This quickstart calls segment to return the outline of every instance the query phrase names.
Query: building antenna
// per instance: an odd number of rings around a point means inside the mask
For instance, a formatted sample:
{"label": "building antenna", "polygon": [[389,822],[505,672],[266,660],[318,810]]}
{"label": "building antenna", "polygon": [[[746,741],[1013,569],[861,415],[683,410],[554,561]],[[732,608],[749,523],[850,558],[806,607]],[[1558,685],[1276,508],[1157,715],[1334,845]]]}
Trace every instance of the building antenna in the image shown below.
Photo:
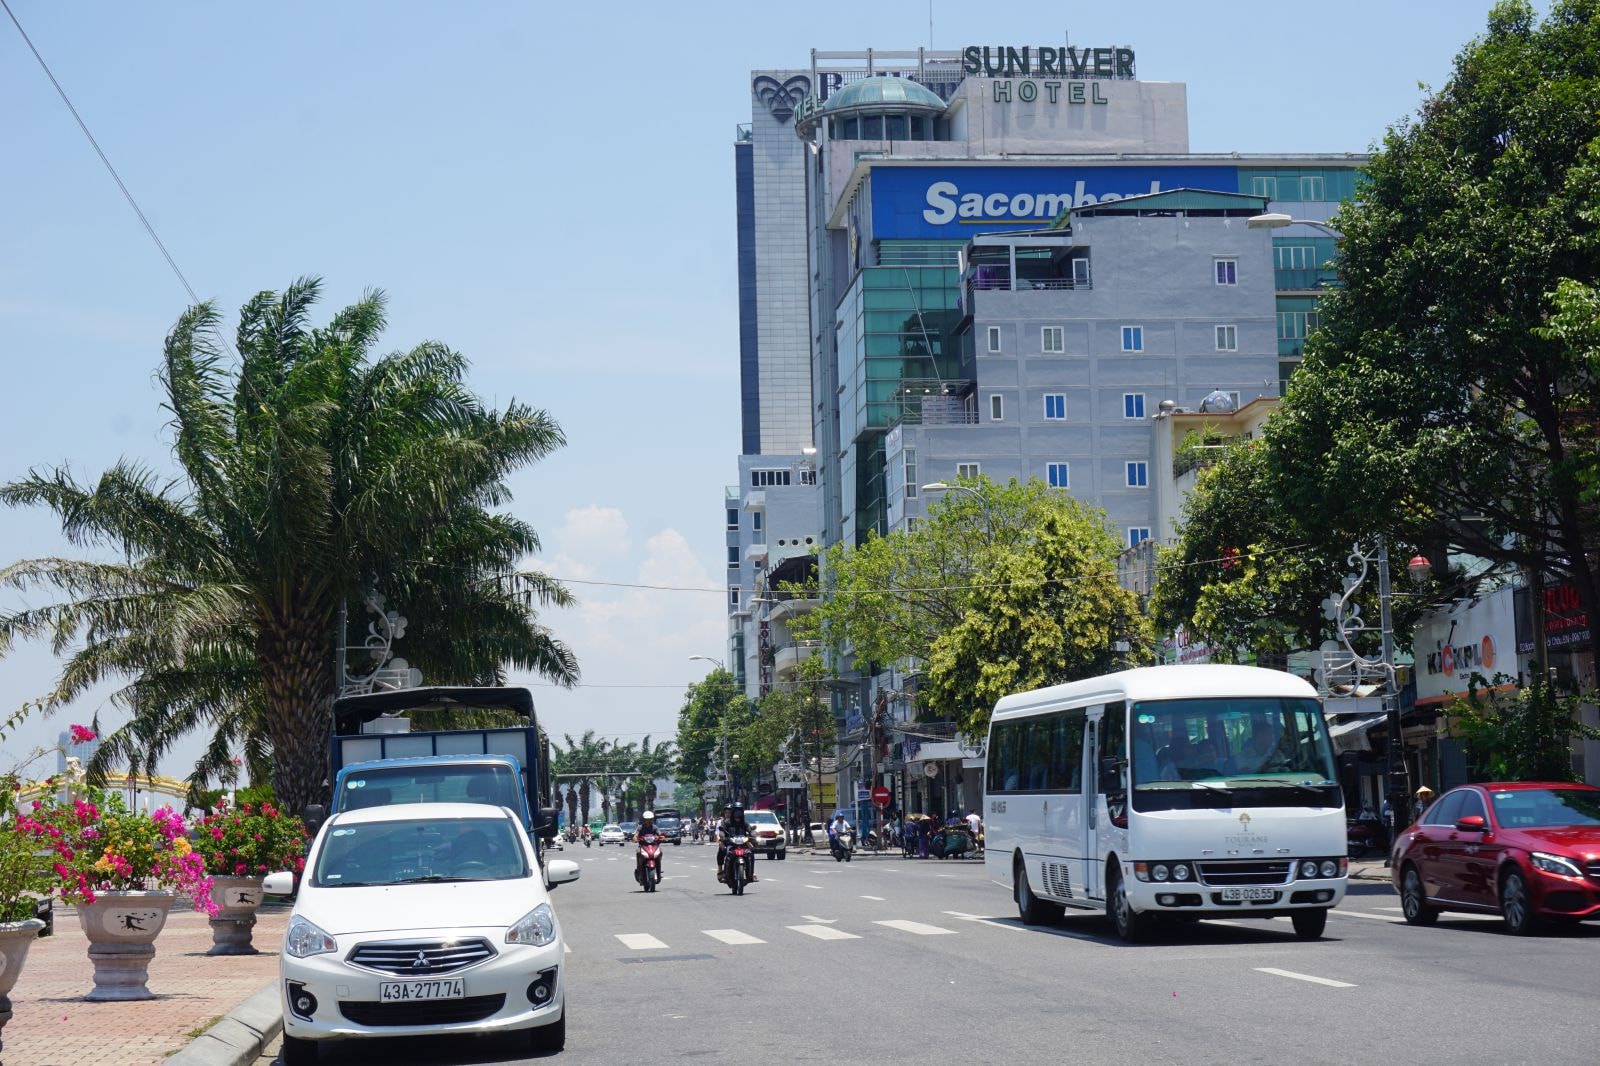
{"label": "building antenna", "polygon": [[928,8],[929,16],[929,41],[928,47],[931,52],[934,46],[934,33],[933,29],[934,23],[934,0],[929,0]]}

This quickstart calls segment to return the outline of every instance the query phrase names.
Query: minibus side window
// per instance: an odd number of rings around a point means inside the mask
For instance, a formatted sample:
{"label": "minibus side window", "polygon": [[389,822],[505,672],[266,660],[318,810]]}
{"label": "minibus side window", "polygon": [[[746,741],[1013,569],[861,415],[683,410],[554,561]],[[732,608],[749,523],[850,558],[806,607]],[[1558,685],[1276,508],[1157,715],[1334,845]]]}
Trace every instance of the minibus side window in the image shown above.
{"label": "minibus side window", "polygon": [[1055,716],[1053,720],[1056,733],[1055,758],[1048,787],[1053,791],[1077,793],[1082,791],[1082,757],[1086,717],[1084,711],[1078,710]]}

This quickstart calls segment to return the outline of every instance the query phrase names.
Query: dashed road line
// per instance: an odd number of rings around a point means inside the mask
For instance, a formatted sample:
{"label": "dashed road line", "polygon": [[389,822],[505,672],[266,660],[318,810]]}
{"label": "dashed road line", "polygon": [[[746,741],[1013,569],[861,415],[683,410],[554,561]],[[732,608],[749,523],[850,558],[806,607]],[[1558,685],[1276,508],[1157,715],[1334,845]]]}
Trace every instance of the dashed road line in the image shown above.
{"label": "dashed road line", "polygon": [[701,931],[706,935],[728,945],[755,945],[767,943],[765,941],[735,929],[711,929]]}
{"label": "dashed road line", "polygon": [[836,924],[837,920],[823,918],[808,914],[804,914],[800,916],[808,922],[818,924],[828,924],[826,925]]}
{"label": "dashed road line", "polygon": [[1335,988],[1348,988],[1357,987],[1354,984],[1271,967],[1259,967],[1254,969],[1258,972],[1307,982]]}
{"label": "dashed road line", "polygon": [[886,901],[884,897],[880,897],[871,895],[862,895],[858,898],[866,899],[867,900],[881,902]]}
{"label": "dashed road line", "polygon": [[816,885],[812,884],[805,884],[804,887],[821,890],[823,886]]}
{"label": "dashed road line", "polygon": [[872,923],[898,930],[919,935],[930,935],[955,934],[954,930],[907,920],[879,920]]}
{"label": "dashed road line", "polygon": [[857,935],[833,928],[827,925],[797,925],[785,927],[791,930],[821,940],[861,939]]}
{"label": "dashed road line", "polygon": [[626,947],[633,950],[647,950],[664,949],[669,946],[652,935],[641,933],[633,933],[629,934],[614,934],[616,938]]}

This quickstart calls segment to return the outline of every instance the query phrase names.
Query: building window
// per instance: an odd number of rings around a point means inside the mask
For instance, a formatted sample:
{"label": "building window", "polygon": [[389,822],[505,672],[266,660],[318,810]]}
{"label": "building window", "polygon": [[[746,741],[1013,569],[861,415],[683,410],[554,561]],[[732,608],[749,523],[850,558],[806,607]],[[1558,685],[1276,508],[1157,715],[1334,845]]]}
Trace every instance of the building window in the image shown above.
{"label": "building window", "polygon": [[1138,487],[1142,488],[1148,486],[1148,466],[1147,462],[1126,462],[1126,486],[1131,487]]}
{"label": "building window", "polygon": [[1277,200],[1277,179],[1273,176],[1252,176],[1252,195],[1263,196],[1271,200]]}
{"label": "building window", "polygon": [[726,528],[731,531],[740,529],[740,511],[736,508],[727,508],[726,513]]}
{"label": "building window", "polygon": [[1320,174],[1300,177],[1300,201],[1325,201],[1325,184],[1324,179]]}
{"label": "building window", "polygon": [[1127,530],[1127,543],[1130,548],[1135,547],[1144,541],[1150,539],[1151,532],[1149,527],[1129,527]]}
{"label": "building window", "polygon": [[727,546],[727,565],[729,570],[736,570],[740,567],[739,548],[736,544]]}
{"label": "building window", "polygon": [[1085,288],[1090,287],[1090,267],[1088,258],[1079,257],[1071,260],[1072,282],[1073,286]]}
{"label": "building window", "polygon": [[1313,269],[1319,265],[1316,260],[1316,249],[1314,245],[1283,245],[1274,248],[1275,264],[1276,269],[1294,269],[1298,270]]}
{"label": "building window", "polygon": [[981,464],[974,462],[970,463],[957,463],[956,476],[958,480],[964,480],[977,479],[981,473]]}
{"label": "building window", "polygon": [[799,469],[798,476],[798,483],[802,485],[816,485],[816,469],[809,467]]}
{"label": "building window", "polygon": [[756,469],[751,471],[751,486],[757,488],[781,486],[787,486],[791,484],[791,475],[789,469]]}
{"label": "building window", "polygon": [[1217,325],[1215,329],[1215,350],[1228,352],[1237,351],[1237,340],[1236,325]]}
{"label": "building window", "polygon": [[1279,340],[1291,340],[1304,339],[1319,327],[1319,314],[1314,311],[1281,311],[1277,313],[1278,335]]}
{"label": "building window", "polygon": [[1001,342],[1001,329],[997,326],[989,326],[987,332],[988,352],[992,354],[1000,353],[1002,351]]}
{"label": "building window", "polygon": [[763,512],[759,511],[752,511],[752,529],[754,533],[759,534],[763,532]]}
{"label": "building window", "polygon": [[1070,464],[1066,462],[1052,462],[1047,464],[1047,476],[1048,484],[1052,487],[1064,489],[1070,488]]}
{"label": "building window", "polygon": [[906,449],[903,453],[905,484],[904,494],[906,499],[913,499],[918,497],[918,490],[916,452],[912,449]]}
{"label": "building window", "polygon": [[1124,418],[1129,419],[1143,419],[1145,415],[1145,394],[1123,394],[1124,406]]}
{"label": "building window", "polygon": [[1215,281],[1217,285],[1228,286],[1233,286],[1237,284],[1237,260],[1232,258],[1219,258],[1214,260]]}
{"label": "building window", "polygon": [[1122,326],[1121,331],[1121,349],[1125,352],[1142,352],[1144,348],[1143,341],[1142,326]]}
{"label": "building window", "polygon": [[729,606],[730,610],[735,611],[739,610],[740,600],[740,587],[737,585],[729,585]]}
{"label": "building window", "polygon": [[1064,353],[1064,328],[1059,326],[1048,326],[1042,328],[1041,335],[1042,351],[1046,354],[1059,354]]}
{"label": "building window", "polygon": [[990,414],[991,420],[996,422],[1004,420],[1004,408],[1003,397],[997,393],[990,396]]}
{"label": "building window", "polygon": [[1049,420],[1066,420],[1065,394],[1045,394],[1044,399],[1044,419]]}

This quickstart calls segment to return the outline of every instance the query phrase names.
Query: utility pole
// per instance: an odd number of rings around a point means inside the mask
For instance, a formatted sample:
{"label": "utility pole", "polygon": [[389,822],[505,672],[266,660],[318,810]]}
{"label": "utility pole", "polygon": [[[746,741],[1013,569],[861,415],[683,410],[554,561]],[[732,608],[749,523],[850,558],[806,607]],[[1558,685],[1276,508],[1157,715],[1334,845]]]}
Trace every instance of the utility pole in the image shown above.
{"label": "utility pole", "polygon": [[1378,535],[1377,540],[1377,563],[1380,611],[1381,655],[1385,673],[1383,703],[1390,740],[1388,747],[1388,792],[1390,804],[1390,840],[1395,841],[1408,824],[1405,820],[1410,812],[1399,697],[1396,683],[1389,560],[1386,536]]}

